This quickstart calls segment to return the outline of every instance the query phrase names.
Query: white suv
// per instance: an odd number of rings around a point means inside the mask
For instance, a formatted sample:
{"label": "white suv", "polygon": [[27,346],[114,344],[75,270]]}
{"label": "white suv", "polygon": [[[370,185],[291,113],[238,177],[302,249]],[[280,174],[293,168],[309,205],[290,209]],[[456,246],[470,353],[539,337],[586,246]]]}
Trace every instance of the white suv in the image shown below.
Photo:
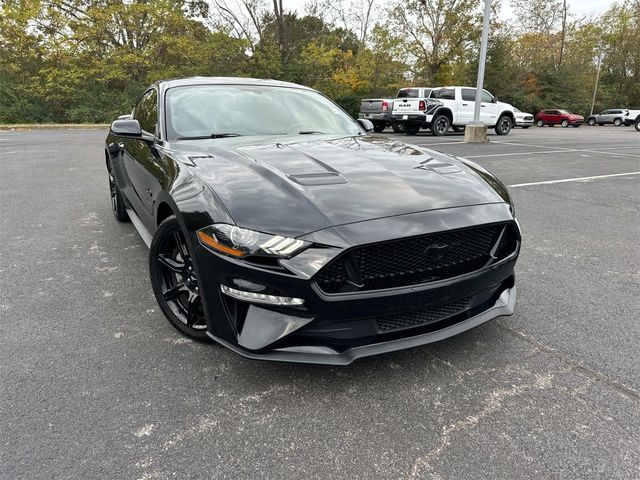
{"label": "white suv", "polygon": [[[430,128],[433,135],[440,136],[445,135],[450,127],[463,127],[473,121],[474,113],[476,88],[455,86],[453,87],[442,87],[433,89],[428,98],[411,98],[399,99],[394,102],[393,113],[394,121],[404,123],[406,134],[415,135],[422,128]],[[487,91],[483,90],[481,98],[481,106],[480,121],[495,129],[497,135],[505,135],[509,133],[515,122],[515,112],[513,106],[499,101]]]}

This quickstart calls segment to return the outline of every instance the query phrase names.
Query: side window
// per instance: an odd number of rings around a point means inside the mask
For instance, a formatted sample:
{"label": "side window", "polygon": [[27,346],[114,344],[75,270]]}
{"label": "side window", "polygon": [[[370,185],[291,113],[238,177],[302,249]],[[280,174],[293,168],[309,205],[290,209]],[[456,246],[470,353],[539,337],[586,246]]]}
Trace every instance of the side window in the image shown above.
{"label": "side window", "polygon": [[481,101],[484,103],[491,103],[493,100],[493,96],[488,92],[484,90],[483,89],[481,96]]}
{"label": "side window", "polygon": [[612,113],[608,110],[604,110],[606,111],[603,111],[599,114],[602,115],[606,115]]}
{"label": "side window", "polygon": [[155,134],[157,119],[157,92],[154,90],[150,90],[142,97],[136,106],[133,113],[133,118],[137,120],[140,123],[141,129],[149,133]]}
{"label": "side window", "polygon": [[615,114],[620,114],[623,112],[620,110],[613,110],[612,113]]}
{"label": "side window", "polygon": [[450,89],[444,88],[433,92],[432,97],[433,98],[455,100],[455,93],[454,89]]}
{"label": "side window", "polygon": [[475,89],[465,88],[463,88],[461,92],[462,94],[462,100],[467,101],[475,101],[475,97],[476,91]]}

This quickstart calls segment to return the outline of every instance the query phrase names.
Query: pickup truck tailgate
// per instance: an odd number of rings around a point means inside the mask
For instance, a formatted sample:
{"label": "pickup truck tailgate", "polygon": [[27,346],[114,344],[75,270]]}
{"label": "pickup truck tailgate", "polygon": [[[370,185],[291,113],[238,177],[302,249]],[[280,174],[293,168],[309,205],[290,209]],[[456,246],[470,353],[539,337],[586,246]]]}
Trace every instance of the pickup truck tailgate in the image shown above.
{"label": "pickup truck tailgate", "polygon": [[387,100],[383,99],[361,99],[360,112],[363,113],[383,113],[383,102],[387,103],[387,109],[390,111],[389,107],[391,103]]}
{"label": "pickup truck tailgate", "polygon": [[423,113],[425,112],[419,110],[419,104],[422,99],[408,99],[399,99],[394,102],[393,110],[393,114],[400,114],[411,113],[416,114]]}

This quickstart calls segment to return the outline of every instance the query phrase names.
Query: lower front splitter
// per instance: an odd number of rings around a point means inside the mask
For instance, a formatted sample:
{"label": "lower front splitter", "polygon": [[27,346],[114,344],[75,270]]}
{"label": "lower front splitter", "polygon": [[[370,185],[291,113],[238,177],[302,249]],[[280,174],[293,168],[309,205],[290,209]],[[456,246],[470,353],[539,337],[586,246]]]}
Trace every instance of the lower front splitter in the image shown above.
{"label": "lower front splitter", "polygon": [[516,286],[503,290],[493,306],[475,316],[442,329],[423,334],[382,342],[370,344],[352,348],[343,352],[337,352],[329,347],[317,346],[298,346],[272,350],[262,353],[248,351],[237,346],[208,332],[209,336],[217,342],[239,354],[248,358],[263,360],[303,363],[341,365],[348,365],[358,358],[396,351],[428,344],[454,336],[500,316],[508,316],[514,314],[517,291]]}

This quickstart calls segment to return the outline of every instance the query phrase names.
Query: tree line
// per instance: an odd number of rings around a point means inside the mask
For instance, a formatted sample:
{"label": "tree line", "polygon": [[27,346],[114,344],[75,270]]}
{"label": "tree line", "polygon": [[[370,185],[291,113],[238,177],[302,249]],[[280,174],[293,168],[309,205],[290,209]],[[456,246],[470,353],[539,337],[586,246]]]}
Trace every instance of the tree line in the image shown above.
{"label": "tree line", "polygon": [[[357,115],[360,98],[393,96],[400,86],[475,85],[483,3],[479,0],[411,0],[387,2],[380,0],[310,0],[301,14],[277,0],[0,0],[0,123],[45,122],[107,122],[128,111],[144,88],[155,80],[188,76],[246,76],[280,79],[314,87],[334,99],[353,115]],[[600,80],[594,109],[640,106],[640,0],[623,0],[598,17],[576,17],[563,0],[511,0],[514,15],[504,22],[497,1],[492,21],[484,87],[503,100],[531,113],[549,107],[565,108],[583,114],[589,113],[598,68]]]}

